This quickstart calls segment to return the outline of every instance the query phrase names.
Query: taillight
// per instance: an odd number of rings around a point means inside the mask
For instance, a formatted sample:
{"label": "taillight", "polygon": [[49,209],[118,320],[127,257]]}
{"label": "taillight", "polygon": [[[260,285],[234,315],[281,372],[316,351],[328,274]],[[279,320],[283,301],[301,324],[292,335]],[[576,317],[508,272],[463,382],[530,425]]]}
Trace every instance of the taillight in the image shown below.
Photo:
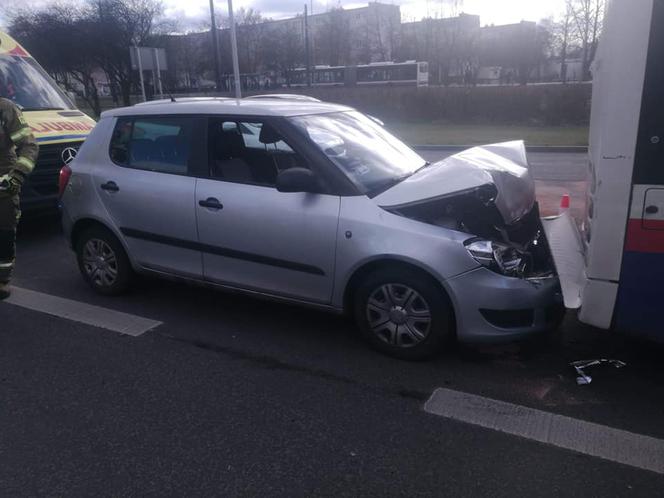
{"label": "taillight", "polygon": [[62,197],[72,174],[71,168],[67,164],[61,168],[59,175],[59,197]]}

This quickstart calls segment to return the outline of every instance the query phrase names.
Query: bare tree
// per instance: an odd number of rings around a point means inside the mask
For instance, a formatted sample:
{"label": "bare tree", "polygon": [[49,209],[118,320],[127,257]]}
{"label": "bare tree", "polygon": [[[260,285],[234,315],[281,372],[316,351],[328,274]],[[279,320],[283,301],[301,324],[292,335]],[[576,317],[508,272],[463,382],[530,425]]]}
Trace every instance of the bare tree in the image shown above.
{"label": "bare tree", "polygon": [[94,74],[97,67],[94,51],[100,42],[99,35],[94,26],[79,7],[73,4],[58,4],[47,10],[19,11],[10,21],[9,31],[17,39],[39,60],[59,85],[74,93],[90,107],[95,115],[100,115],[101,109],[97,85]]}
{"label": "bare tree", "polygon": [[251,8],[247,9],[241,8],[238,12],[238,17],[237,21],[239,27],[238,32],[238,41],[240,64],[242,72],[253,73],[257,72],[263,61],[260,59],[262,42],[266,20],[259,11]]}
{"label": "bare tree", "polygon": [[554,50],[557,50],[560,61],[560,79],[564,84],[567,80],[567,60],[570,47],[574,44],[573,33],[573,24],[574,16],[569,4],[567,4],[564,14],[558,22],[554,24],[554,30],[553,34],[554,40]]}
{"label": "bare tree", "polygon": [[157,0],[92,0],[89,10],[89,16],[104,41],[97,51],[97,62],[106,74],[111,85],[112,92],[119,92],[124,105],[130,105],[130,96],[134,78],[128,55],[130,47],[136,45],[141,46],[150,38],[154,25],[154,21],[162,13],[162,4]]}
{"label": "bare tree", "polygon": [[200,87],[200,77],[213,71],[213,63],[209,55],[212,50],[211,41],[208,32],[191,32],[191,33],[160,36],[154,40],[154,45],[165,48],[168,59],[169,68],[164,78],[168,90],[172,91],[176,89],[189,90]]}
{"label": "bare tree", "polygon": [[10,22],[10,30],[34,54],[63,85],[73,88],[71,79],[77,82],[84,88],[76,90],[91,106],[95,112],[99,111],[98,97],[93,75],[98,69],[104,73],[109,81],[114,98],[121,96],[124,105],[130,105],[130,96],[134,77],[130,63],[129,50],[132,45],[141,45],[149,39],[154,29],[155,19],[163,12],[159,0],[92,0],[84,5],[75,2],[47,5],[31,12],[17,13]]}
{"label": "bare tree", "polygon": [[555,40],[556,24],[553,18],[549,17],[540,20],[537,24],[536,29],[536,40],[535,61],[536,65],[535,74],[537,81],[549,81],[553,78],[547,64],[555,58]]}
{"label": "bare tree", "polygon": [[576,35],[580,41],[582,48],[582,71],[584,80],[591,79],[590,68],[595,56],[599,38],[602,28],[605,9],[605,0],[567,0],[566,3],[567,12],[571,18]]}
{"label": "bare tree", "polygon": [[339,7],[330,10],[324,18],[320,27],[316,32],[315,39],[315,45],[317,49],[314,60],[319,58],[327,64],[334,66],[343,65],[350,63],[351,33],[348,16],[343,9]]}
{"label": "bare tree", "polygon": [[424,20],[424,59],[430,62],[434,80],[441,84],[448,85],[455,81],[469,80],[469,76],[477,65],[477,54],[479,34],[479,21],[475,26],[475,17],[462,15],[463,0],[440,0],[434,8],[434,17]]}
{"label": "bare tree", "polygon": [[304,53],[302,40],[298,33],[294,31],[287,26],[279,25],[272,25],[269,30],[269,34],[262,39],[261,54],[265,63],[264,67],[271,71],[282,75],[287,85],[291,86],[293,70],[304,65]]}

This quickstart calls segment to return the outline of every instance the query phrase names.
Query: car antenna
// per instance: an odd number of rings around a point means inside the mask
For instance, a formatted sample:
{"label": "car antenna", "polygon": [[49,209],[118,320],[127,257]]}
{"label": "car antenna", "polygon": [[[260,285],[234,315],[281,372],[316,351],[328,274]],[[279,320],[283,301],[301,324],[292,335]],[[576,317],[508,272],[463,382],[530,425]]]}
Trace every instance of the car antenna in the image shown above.
{"label": "car antenna", "polygon": [[170,99],[170,101],[174,103],[177,102],[175,98],[173,96],[170,90],[170,88],[168,84],[162,80],[161,82],[164,88],[165,86],[166,90],[166,93]]}

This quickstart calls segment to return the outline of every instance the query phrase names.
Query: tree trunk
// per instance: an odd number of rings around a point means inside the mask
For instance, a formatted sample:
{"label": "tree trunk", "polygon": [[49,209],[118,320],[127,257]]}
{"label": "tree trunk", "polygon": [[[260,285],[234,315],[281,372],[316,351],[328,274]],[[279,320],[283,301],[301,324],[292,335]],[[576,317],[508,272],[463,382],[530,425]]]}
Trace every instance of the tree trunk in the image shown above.
{"label": "tree trunk", "polygon": [[567,55],[567,49],[569,33],[569,21],[570,20],[566,19],[564,28],[562,45],[561,50],[561,58],[560,79],[564,85],[567,81],[567,61],[566,63]]}
{"label": "tree trunk", "polygon": [[585,81],[589,80],[589,68],[590,64],[589,57],[589,51],[588,42],[586,38],[583,42],[582,57],[582,80]]}

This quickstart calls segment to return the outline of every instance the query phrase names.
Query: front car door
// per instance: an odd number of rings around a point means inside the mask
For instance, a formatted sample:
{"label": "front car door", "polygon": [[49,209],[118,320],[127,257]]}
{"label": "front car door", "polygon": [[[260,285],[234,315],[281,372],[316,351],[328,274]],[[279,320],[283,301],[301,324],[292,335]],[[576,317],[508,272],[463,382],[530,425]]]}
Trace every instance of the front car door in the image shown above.
{"label": "front car door", "polygon": [[316,303],[329,303],[332,295],[340,196],[323,193],[284,193],[276,190],[276,179],[279,171],[292,167],[309,167],[308,161],[291,147],[267,120],[245,117],[210,118],[208,122],[208,140],[209,166],[207,178],[197,179],[196,194],[199,238],[203,252],[204,278],[218,283]]}
{"label": "front car door", "polygon": [[196,247],[197,239],[196,215],[194,197],[196,179],[188,174],[193,164],[198,160],[197,151],[202,148],[196,143],[200,134],[197,129],[204,120],[185,116],[139,116],[118,118],[115,123],[109,152],[108,163],[97,167],[94,174],[97,189],[116,227],[126,241],[131,259],[143,268],[195,278],[202,278],[202,264],[200,250]]}

